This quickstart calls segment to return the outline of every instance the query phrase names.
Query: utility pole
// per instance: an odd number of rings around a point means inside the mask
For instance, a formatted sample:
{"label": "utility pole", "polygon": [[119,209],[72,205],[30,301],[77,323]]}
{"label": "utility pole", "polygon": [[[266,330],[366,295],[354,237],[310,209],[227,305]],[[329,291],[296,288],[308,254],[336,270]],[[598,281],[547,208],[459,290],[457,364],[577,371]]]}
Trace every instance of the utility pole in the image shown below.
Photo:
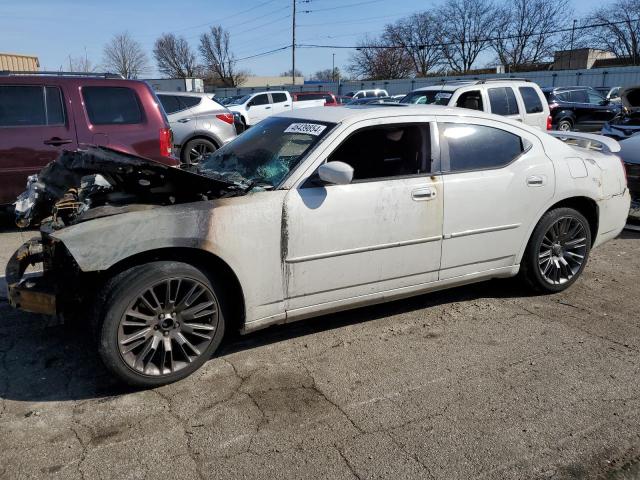
{"label": "utility pole", "polygon": [[574,44],[574,36],[577,20],[575,19],[574,18],[571,32],[570,49],[569,69],[573,68],[572,67],[572,63]]}
{"label": "utility pole", "polygon": [[293,8],[292,13],[292,85],[295,85],[295,58],[296,36],[296,0],[292,0],[292,4]]}
{"label": "utility pole", "polygon": [[335,82],[335,53],[332,53],[332,82]]}

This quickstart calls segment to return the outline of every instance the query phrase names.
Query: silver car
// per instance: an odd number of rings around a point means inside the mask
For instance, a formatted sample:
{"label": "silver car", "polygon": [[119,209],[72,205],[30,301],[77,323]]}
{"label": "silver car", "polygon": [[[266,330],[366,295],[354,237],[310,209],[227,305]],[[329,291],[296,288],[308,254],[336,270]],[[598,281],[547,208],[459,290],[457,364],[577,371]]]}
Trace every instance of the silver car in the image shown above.
{"label": "silver car", "polygon": [[233,113],[204,93],[178,92],[159,92],[157,95],[161,102],[166,113],[173,132],[174,146],[175,151],[183,163],[192,164],[198,163],[202,156],[213,152],[237,136]]}

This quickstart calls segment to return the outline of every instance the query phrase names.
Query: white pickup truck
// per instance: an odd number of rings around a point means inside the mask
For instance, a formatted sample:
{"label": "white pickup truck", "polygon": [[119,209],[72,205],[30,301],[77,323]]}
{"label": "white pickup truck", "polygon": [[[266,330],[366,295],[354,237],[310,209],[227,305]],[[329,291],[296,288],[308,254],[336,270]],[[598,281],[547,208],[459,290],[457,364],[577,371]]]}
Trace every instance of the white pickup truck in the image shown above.
{"label": "white pickup truck", "polygon": [[228,109],[241,115],[243,123],[247,126],[252,126],[267,117],[290,110],[294,109],[324,106],[325,100],[321,99],[294,103],[289,92],[284,91],[278,91],[258,92],[246,95],[227,105]]}

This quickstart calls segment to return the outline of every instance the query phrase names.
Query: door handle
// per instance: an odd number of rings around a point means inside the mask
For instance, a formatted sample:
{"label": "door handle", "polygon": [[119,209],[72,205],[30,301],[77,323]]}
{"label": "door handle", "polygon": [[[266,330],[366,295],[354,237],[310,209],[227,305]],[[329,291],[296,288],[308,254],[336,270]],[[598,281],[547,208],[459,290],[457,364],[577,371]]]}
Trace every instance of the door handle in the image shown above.
{"label": "door handle", "polygon": [[290,105],[289,104],[285,104],[284,107],[290,107]]}
{"label": "door handle", "polygon": [[177,120],[177,122],[182,123],[186,123],[192,120],[190,119],[192,118],[185,118]]}
{"label": "door handle", "polygon": [[272,109],[270,108],[272,107],[269,106],[265,107],[265,109]]}
{"label": "door handle", "polygon": [[429,200],[434,199],[437,195],[436,191],[430,187],[419,187],[421,188],[414,189],[411,193],[412,199],[419,201]]}
{"label": "door handle", "polygon": [[58,137],[53,137],[43,142],[46,145],[59,146],[72,143],[72,139],[62,139]]}
{"label": "door handle", "polygon": [[545,176],[534,175],[532,176],[527,177],[527,185],[532,187],[543,186],[545,183]]}

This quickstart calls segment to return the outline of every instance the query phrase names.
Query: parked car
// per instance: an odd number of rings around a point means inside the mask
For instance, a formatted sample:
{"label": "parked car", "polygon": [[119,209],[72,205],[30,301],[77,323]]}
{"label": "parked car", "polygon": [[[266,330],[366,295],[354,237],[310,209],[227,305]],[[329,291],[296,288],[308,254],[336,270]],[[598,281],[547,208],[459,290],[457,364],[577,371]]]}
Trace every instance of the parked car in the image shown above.
{"label": "parked car", "polygon": [[595,90],[608,100],[614,103],[620,103],[620,92],[623,88],[618,86],[616,87],[594,87]]}
{"label": "parked car", "polygon": [[352,97],[342,96],[337,96],[336,98],[338,105],[343,105],[347,104],[353,100]]}
{"label": "parked car", "polygon": [[241,116],[243,124],[247,127],[251,126],[272,115],[288,111],[293,109],[306,108],[317,106],[324,106],[324,100],[312,100],[301,102],[293,102],[289,91],[269,91],[267,92],[258,92],[251,94],[245,95],[240,98],[229,103],[227,106],[232,112],[238,112]]}
{"label": "parked car", "polygon": [[391,97],[366,97],[362,98],[354,99],[346,105],[356,105],[377,104],[381,104],[386,103],[390,104],[399,103]]}
{"label": "parked car", "polygon": [[640,227],[640,135],[635,135],[619,142],[621,149],[619,154],[625,166],[628,186],[631,198],[631,207],[629,212],[628,223],[635,226],[636,228]]}
{"label": "parked car", "polygon": [[324,100],[324,106],[335,106],[339,105],[335,95],[329,92],[296,92],[291,94],[294,102],[300,101],[319,100]]}
{"label": "parked car", "polygon": [[395,101],[399,103],[406,95],[407,94],[398,94],[396,95],[391,95],[390,97]]}
{"label": "parked car", "polygon": [[601,131],[602,134],[618,139],[624,139],[634,135],[640,132],[640,86],[635,86],[624,89],[620,92],[620,103],[622,107],[616,116],[604,124]]}
{"label": "parked car", "polygon": [[[238,327],[245,332],[339,310],[401,298],[486,279],[520,275],[535,290],[552,293],[567,289],[580,277],[592,249],[620,234],[629,211],[629,196],[616,140],[601,136],[554,132],[572,145],[525,124],[482,112],[433,106],[371,105],[360,107],[298,109],[269,117],[201,161],[196,173],[150,164],[144,168],[141,158],[101,151],[68,153],[38,179],[45,189],[70,192],[55,222],[45,220],[40,237],[19,249],[6,268],[11,306],[47,314],[79,311],[78,302],[89,300],[101,358],[110,371],[126,382],[145,387],[176,381],[198,369],[219,346],[225,331]],[[32,263],[43,265],[43,273],[22,279],[25,266]],[[34,198],[35,210],[46,216],[55,204],[40,209],[44,196]],[[118,173],[124,169],[132,172],[127,178]],[[93,180],[85,171],[93,166]]]}
{"label": "parked car", "polygon": [[593,89],[589,87],[557,87],[555,88],[544,88],[543,91],[548,102],[551,113],[552,128],[563,131],[577,130],[582,131],[599,131],[605,123],[615,117],[620,112],[621,106],[606,99]]}
{"label": "parked car", "polygon": [[234,116],[232,112],[205,93],[177,92],[159,92],[157,95],[166,111],[173,133],[173,146],[182,163],[189,164],[197,163],[205,155],[211,153],[236,137],[237,133],[234,123]]}
{"label": "parked car", "polygon": [[345,94],[345,96],[351,98],[352,100],[367,97],[388,97],[389,95],[386,89],[367,89],[365,90],[352,91]]}
{"label": "parked car", "polygon": [[454,81],[447,83],[420,88],[409,93],[399,102],[403,104],[427,104],[444,105],[482,111],[504,116],[544,130],[549,129],[549,108],[540,87],[536,84],[525,80],[515,79],[487,79],[478,81]]}
{"label": "parked car", "polygon": [[112,75],[67,75],[57,72],[26,75],[3,72],[0,76],[0,205],[10,205],[24,189],[28,178],[58,156],[62,150],[73,149],[85,144],[108,146],[125,152],[132,153],[170,165],[178,165],[179,161],[172,156],[172,133],[165,114],[154,92],[145,82],[128,80]]}

